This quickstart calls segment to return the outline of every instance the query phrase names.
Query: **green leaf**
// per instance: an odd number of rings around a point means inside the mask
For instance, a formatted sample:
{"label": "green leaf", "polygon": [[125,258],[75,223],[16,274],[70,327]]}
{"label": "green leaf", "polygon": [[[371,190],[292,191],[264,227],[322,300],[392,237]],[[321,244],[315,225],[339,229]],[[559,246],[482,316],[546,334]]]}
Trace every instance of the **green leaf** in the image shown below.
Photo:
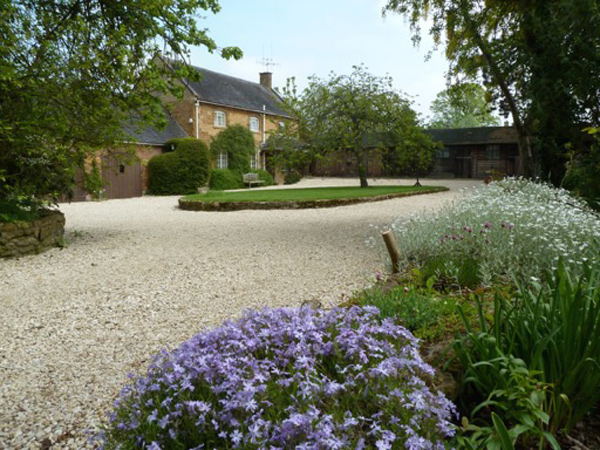
{"label": "green leaf", "polygon": [[492,419],[494,426],[494,428],[500,440],[502,450],[514,450],[514,446],[511,439],[507,429],[504,424],[504,423],[496,413],[492,413]]}

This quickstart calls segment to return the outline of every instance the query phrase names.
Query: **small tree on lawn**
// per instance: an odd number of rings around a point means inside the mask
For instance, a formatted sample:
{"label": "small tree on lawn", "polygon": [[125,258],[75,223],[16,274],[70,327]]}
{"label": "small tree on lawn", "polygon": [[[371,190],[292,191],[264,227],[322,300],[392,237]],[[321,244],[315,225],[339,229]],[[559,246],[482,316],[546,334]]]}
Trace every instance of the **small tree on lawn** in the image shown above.
{"label": "small tree on lawn", "polygon": [[361,187],[368,187],[367,176],[367,162],[374,151],[383,150],[388,147],[403,147],[402,141],[405,135],[422,133],[417,120],[417,114],[412,110],[410,101],[392,88],[392,79],[388,77],[379,77],[369,74],[363,66],[354,66],[353,71],[350,75],[337,75],[332,72],[326,81],[315,76],[309,78],[309,85],[300,96],[296,95],[296,90],[289,85],[283,92],[284,101],[295,122],[294,129],[299,151],[312,154],[314,158],[330,155],[337,151],[350,150],[356,158]]}
{"label": "small tree on lawn", "polygon": [[395,174],[408,174],[416,176],[415,186],[421,186],[420,177],[424,175],[431,170],[433,163],[435,154],[441,144],[433,142],[429,135],[416,128],[405,130],[398,130],[391,132],[399,135],[395,140],[396,145],[388,149],[384,156],[388,172]]}

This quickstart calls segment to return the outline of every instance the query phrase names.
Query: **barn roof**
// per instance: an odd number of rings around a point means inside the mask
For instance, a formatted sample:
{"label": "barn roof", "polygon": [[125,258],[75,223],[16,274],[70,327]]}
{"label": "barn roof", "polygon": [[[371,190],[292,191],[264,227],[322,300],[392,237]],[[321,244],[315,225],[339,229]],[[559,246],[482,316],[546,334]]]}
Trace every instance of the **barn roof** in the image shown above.
{"label": "barn roof", "polygon": [[476,128],[437,129],[428,129],[426,130],[432,137],[434,141],[441,141],[446,145],[492,144],[518,144],[518,138],[517,130],[513,127],[478,127]]}

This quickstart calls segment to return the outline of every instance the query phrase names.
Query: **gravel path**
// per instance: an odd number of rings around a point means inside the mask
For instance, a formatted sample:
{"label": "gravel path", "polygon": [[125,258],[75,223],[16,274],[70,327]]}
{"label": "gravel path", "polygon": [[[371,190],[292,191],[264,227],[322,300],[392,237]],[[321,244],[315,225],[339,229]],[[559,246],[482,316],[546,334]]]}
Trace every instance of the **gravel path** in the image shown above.
{"label": "gravel path", "polygon": [[[0,260],[0,448],[84,448],[87,430],[95,430],[130,372],[143,370],[157,351],[166,346],[174,347],[201,330],[238,316],[244,309],[298,305],[306,299],[318,299],[325,305],[338,302],[342,296],[368,284],[383,263],[382,255],[364,244],[377,231],[370,225],[383,226],[399,216],[438,207],[456,196],[458,188],[478,183],[471,180],[427,180],[427,184],[450,186],[450,192],[319,210],[244,211],[219,213],[182,211],[176,208],[177,197],[155,197],[60,205],[67,218],[66,248],[15,260]],[[356,180],[312,179],[302,181],[297,187],[356,184]],[[392,184],[382,179],[375,184]]]}

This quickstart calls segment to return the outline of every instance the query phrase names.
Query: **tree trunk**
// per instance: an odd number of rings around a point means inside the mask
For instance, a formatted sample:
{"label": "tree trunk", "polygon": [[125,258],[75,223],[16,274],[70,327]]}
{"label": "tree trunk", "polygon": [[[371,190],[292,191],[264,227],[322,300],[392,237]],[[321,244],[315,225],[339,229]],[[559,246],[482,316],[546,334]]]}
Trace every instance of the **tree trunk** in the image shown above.
{"label": "tree trunk", "polygon": [[416,183],[413,185],[416,187],[420,187],[422,186],[420,182],[419,172],[417,172],[416,175]]}
{"label": "tree trunk", "polygon": [[487,43],[481,35],[471,17],[465,13],[464,19],[473,34],[474,39],[484,59],[487,63],[493,77],[504,96],[513,117],[515,127],[518,135],[519,157],[519,165],[518,170],[523,177],[531,179],[534,175],[534,169],[533,152],[527,130],[521,118],[515,99],[510,91],[506,78],[493,58],[488,48]]}
{"label": "tree trunk", "polygon": [[366,151],[359,148],[355,141],[355,153],[357,160],[358,170],[360,181],[360,188],[367,188],[368,186],[367,176],[366,159]]}

